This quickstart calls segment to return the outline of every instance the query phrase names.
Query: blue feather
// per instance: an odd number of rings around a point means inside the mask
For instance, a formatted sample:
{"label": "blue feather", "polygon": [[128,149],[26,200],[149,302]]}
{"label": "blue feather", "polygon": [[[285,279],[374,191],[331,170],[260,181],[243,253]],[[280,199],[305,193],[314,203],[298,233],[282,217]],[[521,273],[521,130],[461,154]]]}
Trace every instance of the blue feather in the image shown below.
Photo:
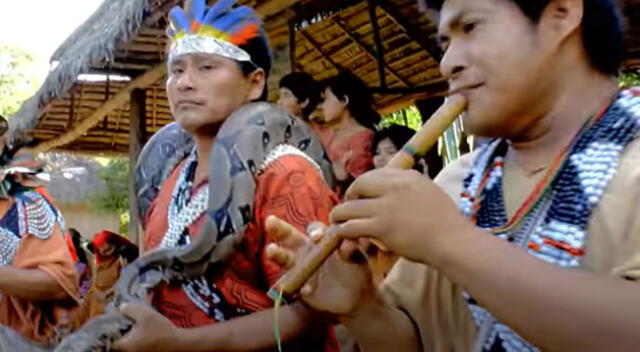
{"label": "blue feather", "polygon": [[174,27],[174,30],[178,32],[182,30],[188,31],[190,27],[190,22],[189,20],[181,8],[175,7],[169,12],[169,17]]}
{"label": "blue feather", "polygon": [[203,19],[201,23],[207,23],[211,24],[218,17],[231,10],[232,6],[236,3],[237,0],[219,0],[211,7]]}
{"label": "blue feather", "polygon": [[212,26],[221,31],[228,33],[230,33],[232,28],[240,26],[244,27],[249,19],[253,17],[253,13],[251,9],[246,7],[242,8],[237,8],[214,21]]}
{"label": "blue feather", "polygon": [[188,11],[188,12],[190,19],[194,20],[201,21],[204,16],[206,9],[206,0],[192,0],[191,2],[191,6]]}

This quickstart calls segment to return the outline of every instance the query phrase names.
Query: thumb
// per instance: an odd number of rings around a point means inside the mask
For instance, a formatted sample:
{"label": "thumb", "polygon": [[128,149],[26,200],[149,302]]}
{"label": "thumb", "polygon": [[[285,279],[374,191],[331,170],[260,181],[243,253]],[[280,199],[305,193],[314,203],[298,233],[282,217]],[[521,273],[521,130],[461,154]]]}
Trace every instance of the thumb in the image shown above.
{"label": "thumb", "polygon": [[120,308],[120,312],[124,315],[136,322],[140,321],[144,321],[146,317],[148,317],[153,311],[151,308],[143,304],[139,304],[135,303],[131,304],[124,303]]}

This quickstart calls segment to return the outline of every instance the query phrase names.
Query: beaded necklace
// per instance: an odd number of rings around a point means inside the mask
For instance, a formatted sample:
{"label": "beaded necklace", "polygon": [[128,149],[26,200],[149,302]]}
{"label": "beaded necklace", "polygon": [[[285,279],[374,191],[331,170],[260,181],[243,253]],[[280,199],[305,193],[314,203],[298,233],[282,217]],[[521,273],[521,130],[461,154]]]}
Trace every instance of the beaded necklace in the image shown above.
{"label": "beaded necklace", "polygon": [[[606,190],[618,167],[621,156],[626,146],[637,136],[640,129],[640,90],[631,89],[619,93],[613,104],[586,125],[567,148],[557,157],[551,168],[511,219],[507,219],[502,190],[502,167],[508,147],[505,140],[499,139],[485,146],[476,158],[468,175],[465,179],[460,202],[460,210],[479,227],[491,232],[500,238],[514,243],[540,259],[561,267],[578,268],[586,250],[587,228],[590,215]],[[470,296],[464,295],[480,333],[475,351],[539,351],[508,327],[498,322]]]}

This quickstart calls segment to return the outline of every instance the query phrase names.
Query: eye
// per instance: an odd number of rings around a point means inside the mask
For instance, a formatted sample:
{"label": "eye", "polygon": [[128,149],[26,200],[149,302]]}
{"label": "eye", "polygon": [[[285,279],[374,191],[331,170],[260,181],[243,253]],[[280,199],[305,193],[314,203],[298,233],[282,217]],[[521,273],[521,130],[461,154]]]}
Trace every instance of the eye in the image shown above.
{"label": "eye", "polygon": [[478,23],[476,22],[470,22],[463,24],[462,29],[465,34],[469,34],[475,30]]}
{"label": "eye", "polygon": [[199,66],[199,70],[202,71],[210,71],[214,69],[214,65],[206,64],[204,65]]}
{"label": "eye", "polygon": [[171,69],[171,74],[174,75],[178,75],[183,73],[184,71],[185,70],[179,67],[175,67]]}

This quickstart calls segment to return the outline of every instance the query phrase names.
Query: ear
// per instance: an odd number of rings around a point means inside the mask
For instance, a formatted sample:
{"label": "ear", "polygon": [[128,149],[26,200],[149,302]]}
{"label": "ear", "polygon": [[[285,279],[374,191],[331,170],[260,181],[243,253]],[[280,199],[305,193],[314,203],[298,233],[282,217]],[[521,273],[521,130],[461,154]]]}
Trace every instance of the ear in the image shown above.
{"label": "ear", "polygon": [[346,94],[343,100],[340,100],[346,108],[349,104],[349,96],[347,95]]}
{"label": "ear", "polygon": [[259,99],[262,95],[264,90],[268,89],[265,83],[266,77],[265,71],[261,68],[257,68],[254,72],[250,73],[248,78],[249,82],[251,88],[249,94],[249,100],[252,101]]}
{"label": "ear", "polygon": [[549,40],[555,42],[559,45],[574,34],[579,33],[584,15],[584,0],[551,0],[541,15],[539,22],[539,28],[544,36]]}
{"label": "ear", "polygon": [[303,101],[303,102],[299,104],[302,109],[306,108],[309,104],[310,102],[308,98]]}

